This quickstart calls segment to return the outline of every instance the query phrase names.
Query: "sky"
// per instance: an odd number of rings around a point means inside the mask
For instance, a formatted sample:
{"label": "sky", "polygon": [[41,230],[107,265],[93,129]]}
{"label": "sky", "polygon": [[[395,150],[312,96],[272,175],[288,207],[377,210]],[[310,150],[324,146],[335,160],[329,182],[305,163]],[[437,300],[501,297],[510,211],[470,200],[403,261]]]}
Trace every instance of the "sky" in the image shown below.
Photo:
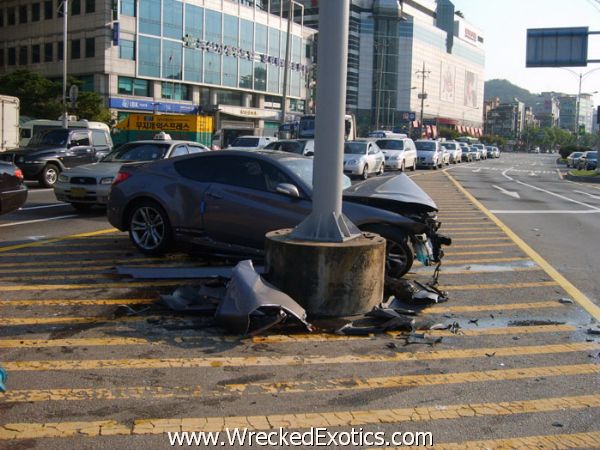
{"label": "sky", "polygon": [[[485,68],[485,79],[505,79],[534,93],[553,91],[576,95],[578,91],[579,76],[559,68],[525,68],[526,40],[526,29],[531,28],[542,28],[586,26],[592,31],[600,31],[600,0],[452,0],[456,9],[462,11],[466,20],[480,30],[485,40],[486,61]],[[596,63],[581,67],[569,67],[571,71],[584,74],[582,85],[582,93],[600,91],[600,64]],[[589,36],[588,47],[588,59],[600,60],[600,34]],[[600,93],[594,95],[594,105],[600,105]],[[594,69],[599,69],[586,75],[584,75]]]}

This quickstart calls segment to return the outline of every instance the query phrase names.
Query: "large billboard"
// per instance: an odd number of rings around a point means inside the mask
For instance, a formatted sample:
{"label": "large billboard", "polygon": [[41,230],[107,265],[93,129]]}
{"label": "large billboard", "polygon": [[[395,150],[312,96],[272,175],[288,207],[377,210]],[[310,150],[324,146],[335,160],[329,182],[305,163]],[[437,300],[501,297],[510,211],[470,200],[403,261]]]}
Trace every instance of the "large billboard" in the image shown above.
{"label": "large billboard", "polygon": [[469,71],[465,71],[464,101],[464,105],[475,109],[478,105],[477,98],[477,87],[478,83],[477,76],[475,73]]}
{"label": "large billboard", "polygon": [[442,61],[441,65],[440,94],[440,100],[447,102],[454,103],[455,99],[455,88],[456,70],[454,66]]}
{"label": "large billboard", "polygon": [[587,66],[588,40],[588,27],[572,27],[570,28],[554,28],[532,29],[527,29],[527,40],[526,67],[565,67],[569,66],[578,67]]}

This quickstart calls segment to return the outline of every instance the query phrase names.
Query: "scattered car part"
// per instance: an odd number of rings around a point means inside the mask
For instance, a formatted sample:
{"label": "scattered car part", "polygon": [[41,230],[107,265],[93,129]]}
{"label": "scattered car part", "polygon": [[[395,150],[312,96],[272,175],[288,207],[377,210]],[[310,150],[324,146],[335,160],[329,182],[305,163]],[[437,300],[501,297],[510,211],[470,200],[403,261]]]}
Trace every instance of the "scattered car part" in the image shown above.
{"label": "scattered car part", "polygon": [[[117,266],[116,268],[118,275],[125,275],[140,279],[177,279],[214,278],[219,277],[228,278],[232,277],[234,267],[228,266],[192,267],[150,267],[128,266]],[[264,271],[263,266],[259,266],[255,270],[261,275]]]}
{"label": "scattered car part", "polygon": [[218,307],[219,303],[223,298],[225,294],[225,288],[212,287],[203,285],[199,287],[187,286],[178,287],[171,295],[161,295],[162,302],[171,309],[175,311],[192,311],[210,314],[214,314]]}
{"label": "scattered car part", "polygon": [[5,369],[1,368],[0,369],[0,392],[4,392],[6,391],[6,387],[5,385],[7,378],[7,374]]}

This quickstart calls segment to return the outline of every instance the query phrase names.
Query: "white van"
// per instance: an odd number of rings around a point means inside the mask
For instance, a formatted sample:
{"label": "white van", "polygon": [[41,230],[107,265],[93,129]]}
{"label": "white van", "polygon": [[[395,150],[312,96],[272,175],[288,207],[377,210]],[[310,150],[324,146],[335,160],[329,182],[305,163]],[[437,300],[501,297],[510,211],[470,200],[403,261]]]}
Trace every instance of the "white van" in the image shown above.
{"label": "white van", "polygon": [[[44,132],[48,130],[62,127],[62,121],[58,120],[36,119],[24,123],[21,127],[19,145],[21,147],[25,147],[34,135]],[[68,121],[68,128],[99,129],[103,130],[108,134],[110,134],[110,130],[106,123],[83,120],[78,121]]]}

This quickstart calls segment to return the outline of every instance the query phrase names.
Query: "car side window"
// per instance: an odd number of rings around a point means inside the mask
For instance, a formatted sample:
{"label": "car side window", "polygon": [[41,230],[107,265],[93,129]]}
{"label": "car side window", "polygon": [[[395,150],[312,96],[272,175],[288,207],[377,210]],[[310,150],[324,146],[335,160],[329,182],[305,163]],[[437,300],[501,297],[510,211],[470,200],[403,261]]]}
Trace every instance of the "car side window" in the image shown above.
{"label": "car side window", "polygon": [[235,158],[232,162],[228,172],[222,183],[229,184],[250,189],[261,190],[266,190],[266,183],[264,171],[259,161],[248,158]]}
{"label": "car side window", "polygon": [[216,181],[225,177],[228,170],[228,163],[231,158],[219,156],[214,156],[216,157],[208,158],[202,157],[187,159],[173,163],[175,170],[182,176],[188,179],[200,182],[211,182]]}
{"label": "car side window", "polygon": [[209,182],[230,185],[259,190],[266,190],[266,183],[264,173],[259,161],[249,158],[216,155],[213,157],[200,157],[189,159],[175,163],[175,170],[181,175],[186,178],[201,182]]}
{"label": "car side window", "polygon": [[195,154],[205,152],[206,150],[202,147],[197,146],[193,145],[188,145],[188,150],[190,154]]}
{"label": "car side window", "polygon": [[277,185],[283,183],[295,184],[287,175],[276,167],[271,164],[263,162],[262,165],[265,176],[266,184],[266,190],[273,193],[277,192],[276,189]]}
{"label": "car side window", "polygon": [[90,144],[90,140],[87,132],[78,132],[72,134],[70,142],[71,142],[71,146],[89,146]]}
{"label": "car side window", "polygon": [[188,147],[185,145],[178,145],[172,152],[170,156],[170,157],[174,157],[186,155],[188,154]]}
{"label": "car side window", "polygon": [[108,146],[108,140],[106,135],[104,131],[98,130],[92,130],[92,144],[95,146]]}

